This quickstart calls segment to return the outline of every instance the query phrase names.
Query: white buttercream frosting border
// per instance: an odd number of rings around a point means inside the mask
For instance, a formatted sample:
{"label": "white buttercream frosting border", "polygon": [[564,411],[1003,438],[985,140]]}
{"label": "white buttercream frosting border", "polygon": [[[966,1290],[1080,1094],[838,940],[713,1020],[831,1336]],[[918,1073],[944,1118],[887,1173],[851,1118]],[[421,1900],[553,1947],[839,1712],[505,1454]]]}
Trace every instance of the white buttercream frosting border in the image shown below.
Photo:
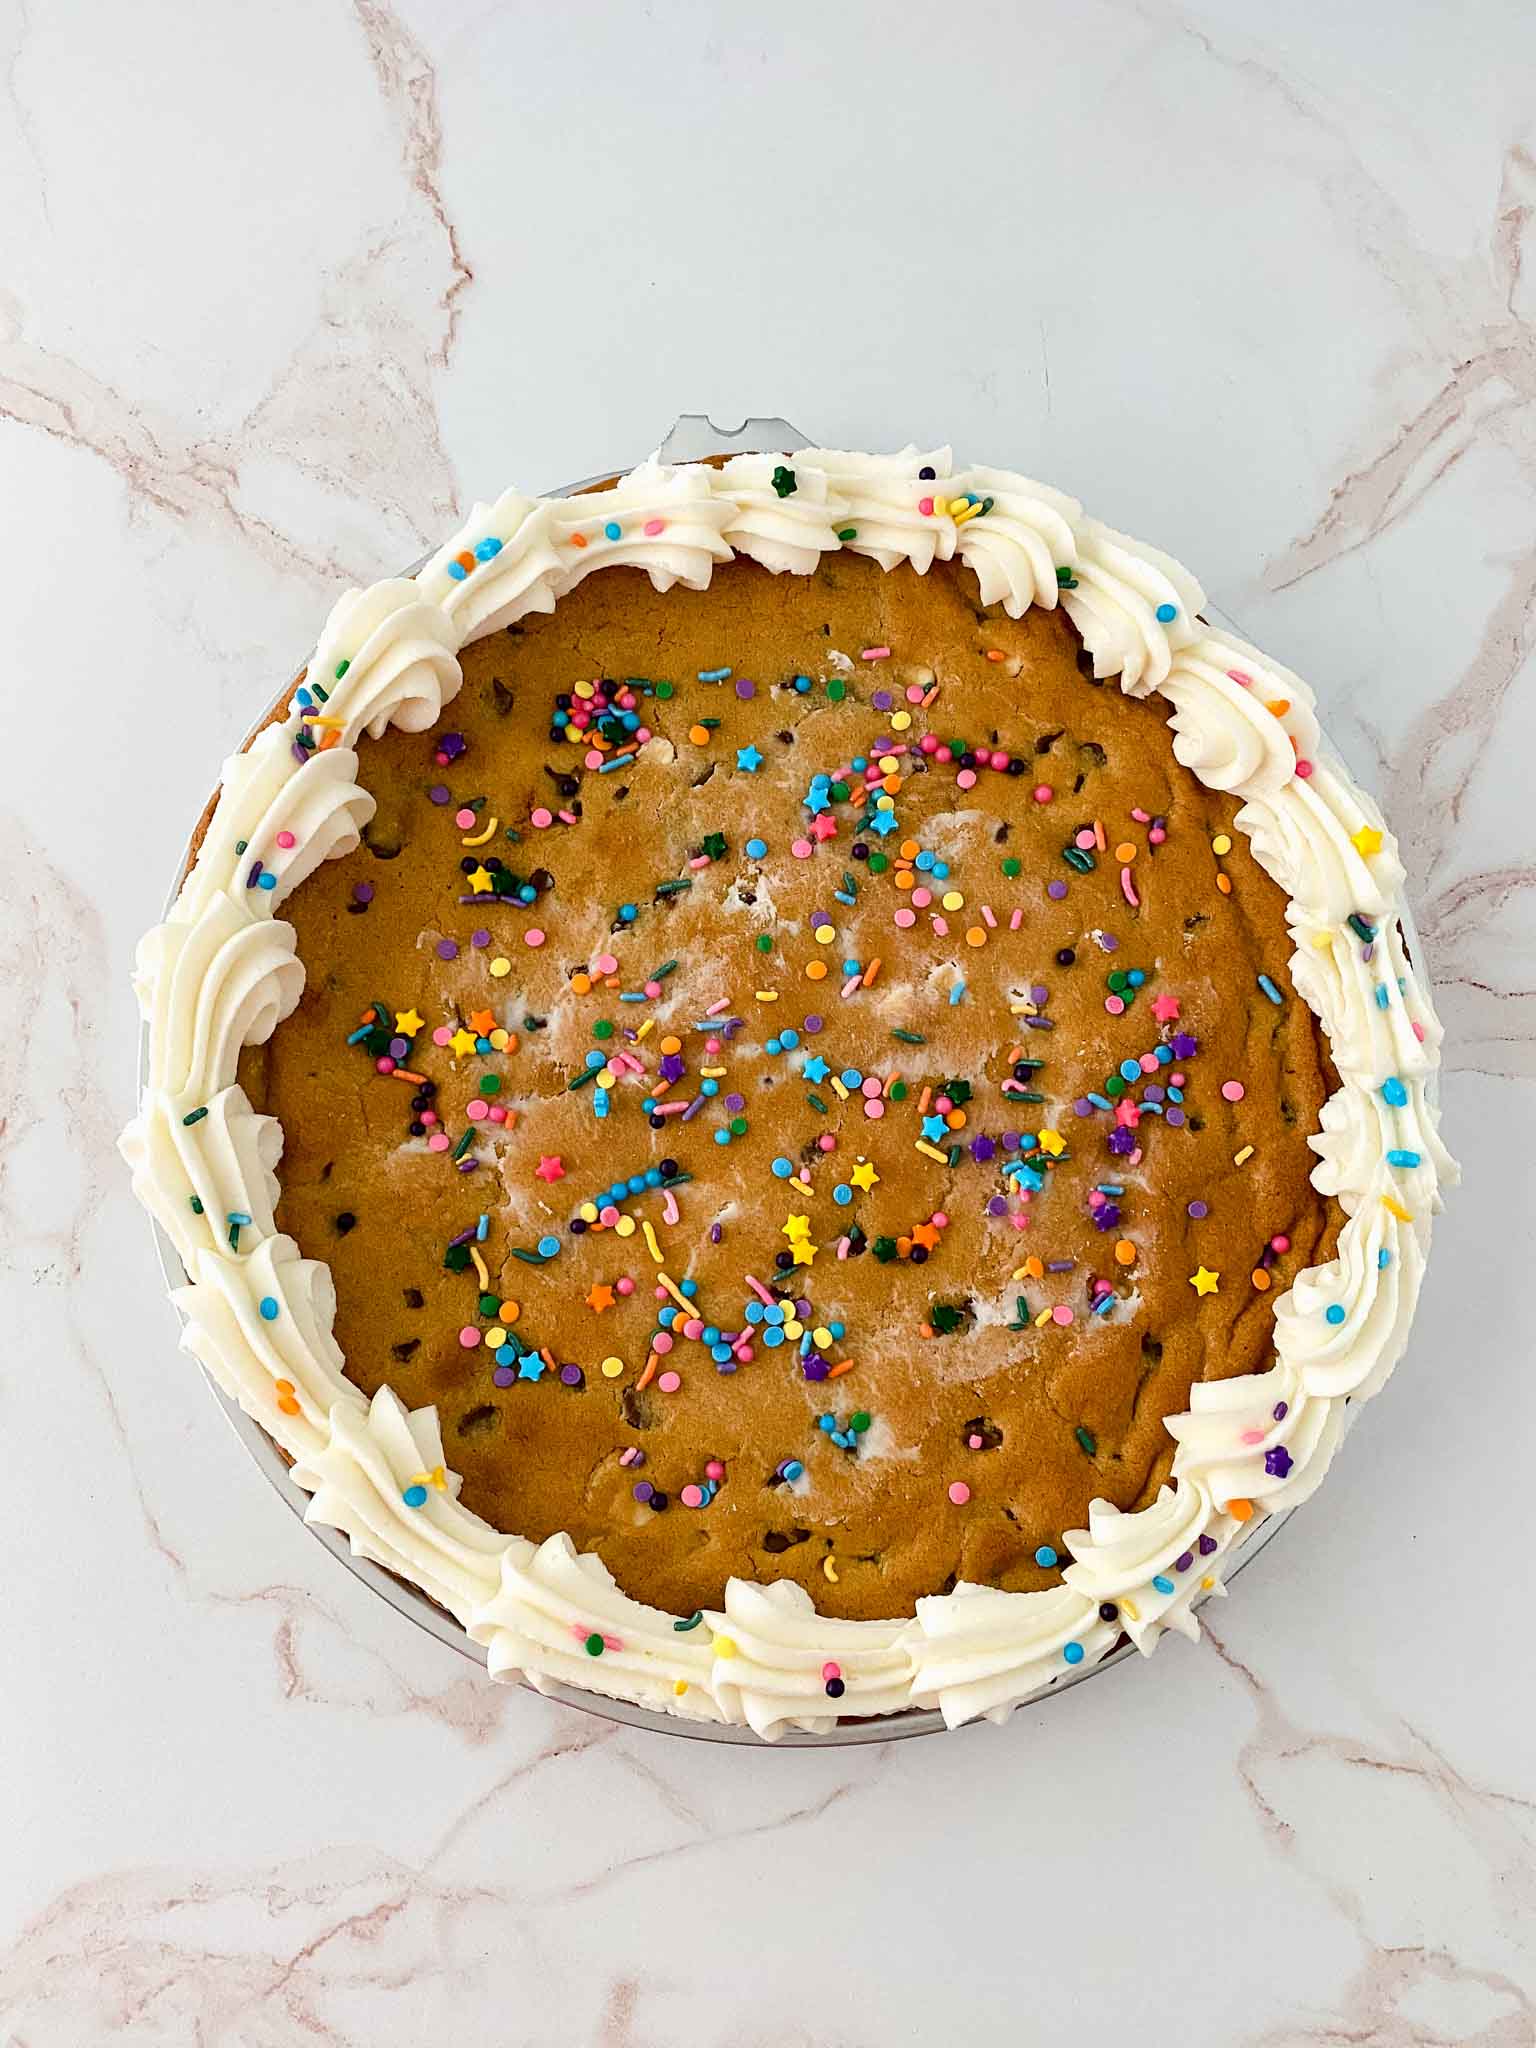
{"label": "white buttercream frosting border", "polygon": [[[430,1596],[485,1647],[492,1677],[571,1685],[678,1714],[747,1726],[763,1737],[936,1704],[949,1725],[1005,1714],[1129,1636],[1147,1654],[1167,1629],[1198,1635],[1194,1610],[1259,1521],[1310,1496],[1341,1440],[1347,1404],[1377,1393],[1405,1348],[1442,1187],[1457,1178],[1426,1092],[1442,1030],[1401,938],[1403,868],[1375,805],[1321,749],[1311,692],[1297,676],[1199,618],[1204,593],[1179,564],[1087,517],[1072,498],[1004,470],[955,471],[948,449],[883,456],[825,449],[734,457],[721,468],[648,462],[601,491],[570,499],[506,494],[472,515],[415,578],[392,578],[339,599],[282,717],[227,763],[209,830],[168,918],[140,943],[134,980],[148,1031],[149,1070],[138,1113],[120,1141],[139,1198],[168,1234],[185,1268],[182,1344],[281,1448],[310,1499],[307,1516]],[[778,573],[803,573],[844,547],[891,567],[963,559],[983,598],[1018,618],[1032,604],[1065,607],[1100,676],[1168,700],[1175,756],[1204,783],[1242,799],[1236,823],[1288,900],[1293,984],[1325,1028],[1341,1083],[1322,1113],[1313,1183],[1347,1212],[1334,1259],[1305,1271],[1275,1303],[1275,1364],[1264,1372],[1192,1387],[1190,1413],[1170,1418],[1174,1479],[1147,1508],[1128,1514],[1095,1500],[1059,1587],[1023,1594],[964,1584],[889,1622],[822,1617],[799,1585],[729,1582],[722,1612],[675,1618],[624,1595],[599,1559],[557,1534],[540,1545],[498,1532],[458,1504],[459,1477],[446,1468],[435,1409],[408,1411],[388,1387],[369,1400],[344,1376],[330,1270],[274,1228],[282,1131],[237,1086],[237,1057],[291,1014],[305,982],[292,928],[273,912],[321,862],[354,849],[374,802],[356,778],[362,736],[429,728],[461,685],[460,647],[540,610],[603,566],[641,566],[657,588],[706,588],[715,565],[742,554]],[[827,1697],[826,1665],[842,1673],[843,1697]]]}

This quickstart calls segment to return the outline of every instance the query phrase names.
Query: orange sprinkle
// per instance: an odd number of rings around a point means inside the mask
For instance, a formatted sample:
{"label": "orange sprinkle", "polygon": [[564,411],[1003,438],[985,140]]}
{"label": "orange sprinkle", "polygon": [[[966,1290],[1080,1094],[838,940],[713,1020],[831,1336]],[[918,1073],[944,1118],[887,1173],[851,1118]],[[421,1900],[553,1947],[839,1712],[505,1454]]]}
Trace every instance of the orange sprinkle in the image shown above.
{"label": "orange sprinkle", "polygon": [[1291,707],[1290,700],[1283,698],[1276,699],[1267,701],[1265,708],[1276,717],[1282,717]]}
{"label": "orange sprinkle", "polygon": [[1134,1242],[1126,1239],[1118,1240],[1114,1249],[1114,1256],[1119,1264],[1128,1266],[1134,1263],[1137,1255],[1137,1250]]}
{"label": "orange sprinkle", "polygon": [[316,751],[322,752],[341,744],[342,734],[339,729],[332,729],[323,734]]}
{"label": "orange sprinkle", "polygon": [[1224,873],[1218,873],[1216,877],[1216,885],[1219,892],[1228,895],[1232,892],[1232,882],[1230,877]]}
{"label": "orange sprinkle", "polygon": [[1261,1293],[1269,1290],[1271,1284],[1270,1277],[1267,1271],[1262,1268],[1258,1268],[1251,1273],[1251,1281],[1254,1288]]}
{"label": "orange sprinkle", "polygon": [[1006,658],[1002,649],[990,648],[986,650],[986,657],[990,662],[999,663]]}
{"label": "orange sprinkle", "polygon": [[919,1116],[926,1114],[931,1096],[931,1089],[926,1083],[921,1092],[918,1107]]}
{"label": "orange sprinkle", "polygon": [[1253,1516],[1254,1508],[1251,1500],[1238,1498],[1230,1500],[1225,1504],[1225,1511],[1240,1523],[1248,1520]]}
{"label": "orange sprinkle", "polygon": [[946,1113],[945,1120],[947,1127],[953,1130],[963,1129],[968,1121],[964,1109],[956,1107]]}
{"label": "orange sprinkle", "polygon": [[1126,841],[1117,845],[1114,850],[1114,859],[1123,864],[1133,861],[1137,857],[1138,849],[1133,843]]}
{"label": "orange sprinkle", "polygon": [[665,1055],[671,1055],[680,1052],[682,1048],[681,1040],[675,1035],[669,1034],[660,1041],[660,1050]]}
{"label": "orange sprinkle", "polygon": [[[888,1098],[894,1085],[901,1079],[901,1074],[898,1069],[887,1077],[881,1093]],[[1402,1220],[1410,1220],[1406,1218]]]}
{"label": "orange sprinkle", "polygon": [[875,957],[869,964],[862,977],[861,986],[867,988],[872,986],[877,978],[883,963],[880,957]]}
{"label": "orange sprinkle", "polygon": [[898,870],[894,874],[894,882],[898,889],[909,891],[915,887],[916,877],[914,872],[910,868]]}
{"label": "orange sprinkle", "polygon": [[854,1369],[855,1361],[851,1359],[844,1359],[831,1367],[825,1376],[827,1381],[840,1376]]}
{"label": "orange sprinkle", "polygon": [[708,744],[710,737],[709,729],[701,725],[696,724],[690,727],[688,735],[689,741],[697,746],[703,746]]}
{"label": "orange sprinkle", "polygon": [[1097,820],[1093,820],[1093,830],[1096,849],[1100,851],[1106,850],[1107,842],[1102,823]]}
{"label": "orange sprinkle", "polygon": [[902,842],[899,850],[900,858],[909,861],[913,861],[921,850],[919,843],[915,840],[907,839]]}
{"label": "orange sprinkle", "polygon": [[973,947],[979,947],[985,944],[987,935],[984,928],[977,926],[973,926],[966,931],[965,936],[966,943]]}
{"label": "orange sprinkle", "polygon": [[571,978],[571,985],[573,992],[583,995],[591,991],[592,984],[590,977],[585,972],[579,972]]}
{"label": "orange sprinkle", "polygon": [[826,978],[828,971],[826,963],[819,959],[813,959],[807,965],[805,969],[806,978],[816,981]]}
{"label": "orange sprinkle", "polygon": [[476,558],[471,551],[462,551],[455,558],[456,563],[467,572],[473,571],[477,565]]}
{"label": "orange sprinkle", "polygon": [[291,1415],[300,1413],[300,1405],[294,1397],[295,1391],[293,1383],[286,1379],[279,1379],[274,1382],[274,1390],[280,1412]]}
{"label": "orange sprinkle", "polygon": [[393,1071],[393,1077],[416,1084],[420,1084],[427,1078],[415,1072],[397,1066]]}
{"label": "orange sprinkle", "polygon": [[647,1359],[646,1364],[636,1383],[636,1391],[646,1388],[655,1376],[658,1368],[658,1358],[656,1353],[651,1352]]}
{"label": "orange sprinkle", "polygon": [[1024,1263],[1024,1269],[1027,1276],[1031,1278],[1043,1278],[1044,1270],[1043,1264],[1037,1256],[1031,1255]]}
{"label": "orange sprinkle", "polygon": [[580,534],[572,534],[569,538],[569,544],[573,547],[584,548],[588,545],[586,538]]}

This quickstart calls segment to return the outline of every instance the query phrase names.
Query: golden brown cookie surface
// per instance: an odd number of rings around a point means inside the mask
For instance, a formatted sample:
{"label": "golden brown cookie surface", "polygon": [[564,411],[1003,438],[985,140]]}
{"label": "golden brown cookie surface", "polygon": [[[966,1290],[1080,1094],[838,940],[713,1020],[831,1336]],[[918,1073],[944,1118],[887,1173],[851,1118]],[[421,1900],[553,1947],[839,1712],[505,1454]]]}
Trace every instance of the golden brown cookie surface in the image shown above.
{"label": "golden brown cookie surface", "polygon": [[[984,615],[967,572],[940,564],[926,578],[841,556],[807,580],[730,564],[706,592],[657,595],[636,571],[594,575],[556,609],[464,651],[465,685],[436,732],[367,743],[361,773],[380,803],[366,846],[303,884],[287,905],[309,980],[299,1011],[241,1065],[250,1098],[284,1123],[280,1225],[336,1273],[337,1335],[356,1383],[438,1406],[465,1503],[501,1528],[597,1548],[626,1591],[679,1611],[718,1603],[727,1576],[797,1578],[829,1614],[894,1615],[961,1578],[1023,1588],[1055,1583],[1062,1536],[1100,1494],[1129,1509],[1152,1498],[1172,1459],[1162,1417],[1185,1408],[1191,1382],[1261,1369],[1270,1351],[1273,1293],[1331,1249],[1338,1218],[1308,1184],[1310,1134],[1333,1078],[1314,1018],[1289,989],[1283,900],[1232,827],[1234,807],[1175,763],[1161,705],[1089,681],[1061,614]],[[600,678],[618,720],[601,760],[551,732],[552,713],[594,715]]]}

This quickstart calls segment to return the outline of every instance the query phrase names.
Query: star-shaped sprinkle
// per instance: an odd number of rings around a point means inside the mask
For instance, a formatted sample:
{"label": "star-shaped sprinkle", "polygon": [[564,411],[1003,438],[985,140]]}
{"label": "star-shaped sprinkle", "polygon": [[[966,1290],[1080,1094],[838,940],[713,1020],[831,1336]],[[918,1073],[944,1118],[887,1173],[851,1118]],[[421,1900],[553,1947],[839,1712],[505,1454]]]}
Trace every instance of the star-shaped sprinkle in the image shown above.
{"label": "star-shaped sprinkle", "polygon": [[1052,1157],[1061,1155],[1065,1150],[1065,1141],[1060,1132],[1046,1127],[1039,1134],[1039,1147]]}
{"label": "star-shaped sprinkle", "polygon": [[425,1020],[413,1008],[395,1015],[395,1027],[397,1032],[408,1037],[413,1036],[422,1029]]}
{"label": "star-shaped sprinkle", "polygon": [[1154,998],[1152,1006],[1155,1018],[1160,1022],[1177,1021],[1181,1013],[1179,1000],[1172,995],[1161,993]]}
{"label": "star-shaped sprinkle", "polygon": [[865,819],[861,827],[861,831],[873,831],[883,838],[898,828],[898,821],[893,810],[876,810],[878,811]]}
{"label": "star-shaped sprinkle", "polygon": [[600,1313],[614,1305],[615,1298],[614,1289],[610,1284],[594,1283],[585,1297],[588,1304],[596,1313]]}
{"label": "star-shaped sprinkle", "polygon": [[811,835],[816,841],[823,842],[836,838],[838,831],[837,821],[828,815],[815,817],[810,827]]}
{"label": "star-shaped sprinkle", "polygon": [[799,1238],[792,1242],[789,1248],[795,1265],[809,1267],[813,1262],[819,1248],[807,1239]]}
{"label": "star-shaped sprinkle", "polygon": [[749,773],[755,774],[762,763],[764,757],[754,745],[750,744],[737,750],[736,761],[737,767]]}
{"label": "star-shaped sprinkle", "polygon": [[471,1014],[468,1019],[469,1027],[479,1035],[487,1037],[495,1027],[494,1013],[488,1009],[481,1009]]}
{"label": "star-shaped sprinkle", "polygon": [[870,1191],[881,1179],[872,1163],[861,1160],[852,1170],[849,1176],[850,1182],[853,1186],[863,1191]]}
{"label": "star-shaped sprinkle", "polygon": [[1202,1264],[1193,1275],[1189,1276],[1189,1284],[1195,1289],[1197,1296],[1202,1297],[1218,1293],[1219,1272],[1208,1270]]}
{"label": "star-shaped sprinkle", "polygon": [[795,471],[783,465],[777,465],[772,472],[771,481],[773,489],[781,499],[793,494],[797,487],[797,480]]}
{"label": "star-shaped sprinkle", "polygon": [[551,1185],[564,1177],[565,1171],[561,1157],[557,1155],[541,1156],[535,1170],[536,1176]]}
{"label": "star-shaped sprinkle", "polygon": [[789,1214],[780,1231],[792,1244],[809,1237],[809,1216]]}
{"label": "star-shaped sprinkle", "polygon": [[806,1079],[818,1086],[826,1077],[830,1070],[826,1061],[818,1055],[814,1055],[806,1061],[802,1071]]}
{"label": "star-shaped sprinkle", "polygon": [[538,1381],[546,1369],[544,1360],[536,1353],[529,1351],[519,1361],[518,1377],[523,1380]]}
{"label": "star-shaped sprinkle", "polygon": [[1365,824],[1351,836],[1351,842],[1362,857],[1369,857],[1380,852],[1383,845],[1383,834],[1381,830]]}
{"label": "star-shaped sprinkle", "polygon": [[466,876],[472,894],[492,893],[493,889],[492,877],[482,864],[473,870]]}
{"label": "star-shaped sprinkle", "polygon": [[825,812],[830,809],[831,800],[826,790],[812,789],[802,798],[802,803],[814,816]]}
{"label": "star-shaped sprinkle", "polygon": [[923,1117],[921,1126],[923,1138],[932,1144],[938,1144],[948,1136],[948,1127],[943,1117],[935,1114]]}
{"label": "star-shaped sprinkle", "polygon": [[930,1251],[936,1248],[939,1240],[938,1228],[929,1222],[914,1227],[910,1234],[913,1243],[920,1245]]}
{"label": "star-shaped sprinkle", "polygon": [[460,1026],[455,1031],[448,1045],[457,1058],[464,1058],[476,1050],[476,1038]]}

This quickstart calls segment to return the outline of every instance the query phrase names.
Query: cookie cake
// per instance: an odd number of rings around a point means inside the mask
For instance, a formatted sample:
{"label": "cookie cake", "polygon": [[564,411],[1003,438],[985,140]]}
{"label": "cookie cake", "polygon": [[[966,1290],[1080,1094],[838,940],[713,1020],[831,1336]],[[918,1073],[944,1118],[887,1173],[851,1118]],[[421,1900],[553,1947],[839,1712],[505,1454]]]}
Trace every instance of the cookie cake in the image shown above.
{"label": "cookie cake", "polygon": [[888,457],[809,449],[639,470],[587,494],[484,504],[420,572],[342,597],[307,668],[225,772],[172,911],[138,952],[150,1077],[122,1150],[185,1268],[183,1344],[276,1441],[318,1522],[443,1606],[486,1649],[490,1670],[775,1734],[937,1705],[950,1725],[1007,1710],[1122,1645],[1186,1632],[1255,1527],[1318,1486],[1354,1404],[1379,1389],[1405,1346],[1447,1159],[1426,1094],[1441,1033],[1398,926],[1403,873],[1380,813],[1323,749],[1306,685],[1203,617],[1194,578],[1039,483],[912,449]]}

